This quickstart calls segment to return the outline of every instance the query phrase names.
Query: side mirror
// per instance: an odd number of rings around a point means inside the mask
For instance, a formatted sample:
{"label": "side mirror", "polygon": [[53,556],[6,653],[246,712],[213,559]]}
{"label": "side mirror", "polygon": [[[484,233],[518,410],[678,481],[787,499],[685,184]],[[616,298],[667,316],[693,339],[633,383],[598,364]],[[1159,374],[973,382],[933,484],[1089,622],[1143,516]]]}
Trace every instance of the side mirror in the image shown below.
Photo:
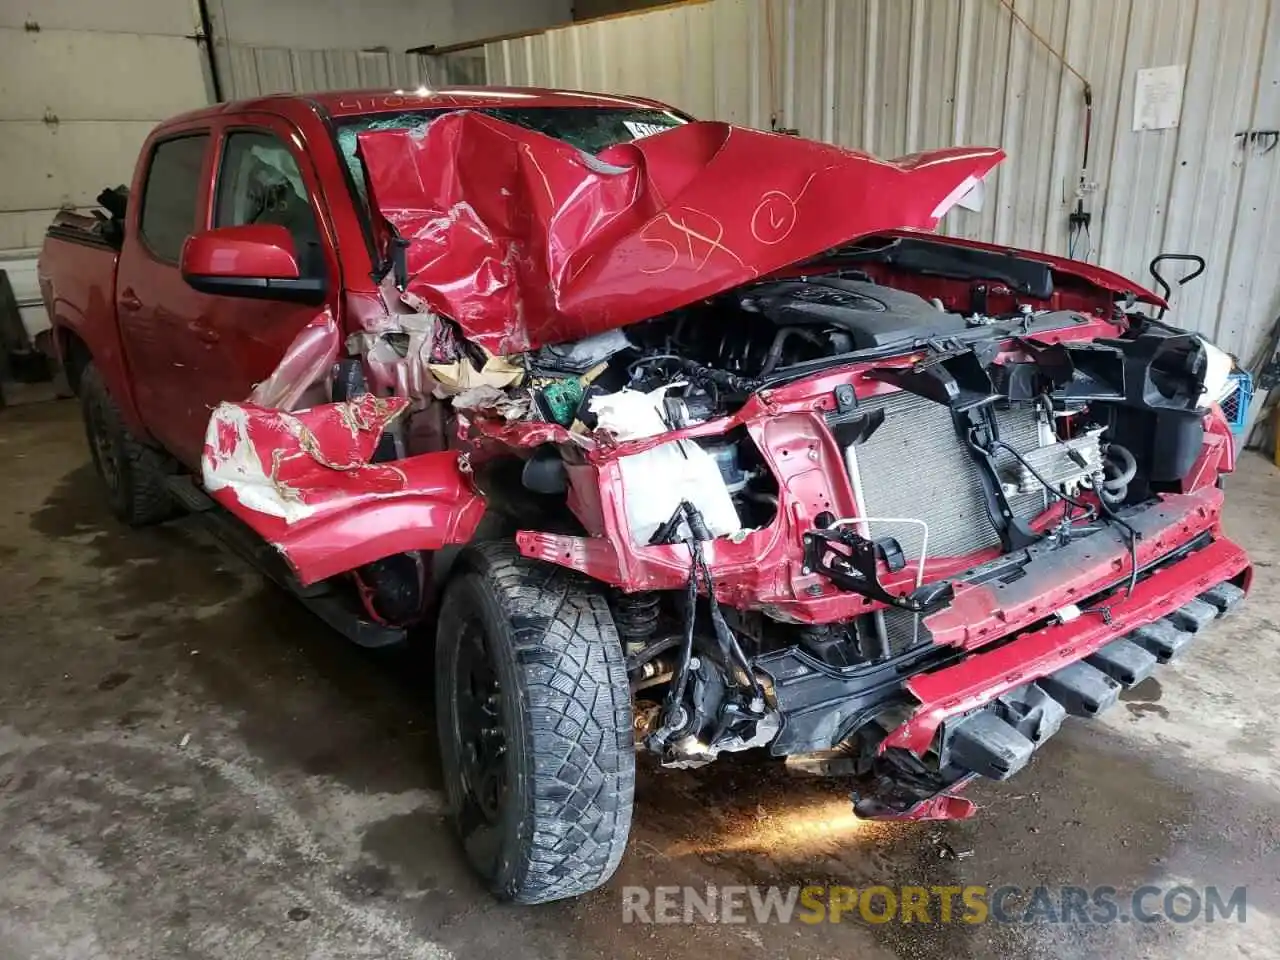
{"label": "side mirror", "polygon": [[180,260],[180,270],[187,283],[196,290],[213,295],[318,303],[323,301],[326,291],[324,278],[301,278],[294,242],[287,228],[277,224],[249,224],[214,228],[189,236],[184,243]]}

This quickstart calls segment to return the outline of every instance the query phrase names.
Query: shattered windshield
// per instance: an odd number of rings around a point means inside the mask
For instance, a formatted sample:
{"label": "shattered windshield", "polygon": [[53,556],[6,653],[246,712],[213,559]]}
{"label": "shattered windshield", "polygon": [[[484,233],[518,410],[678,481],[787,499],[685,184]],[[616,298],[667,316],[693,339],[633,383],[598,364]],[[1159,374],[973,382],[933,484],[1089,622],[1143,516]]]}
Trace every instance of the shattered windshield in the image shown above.
{"label": "shattered windshield", "polygon": [[[686,120],[671,111],[655,109],[608,107],[573,107],[478,108],[477,112],[560,139],[585,152],[595,154],[614,144],[632,141],[683,124]],[[362,132],[423,128],[448,110],[419,110],[406,112],[368,114],[343,119],[336,127],[339,147],[363,203],[367,206],[367,190],[363,167],[357,155],[357,137]]]}

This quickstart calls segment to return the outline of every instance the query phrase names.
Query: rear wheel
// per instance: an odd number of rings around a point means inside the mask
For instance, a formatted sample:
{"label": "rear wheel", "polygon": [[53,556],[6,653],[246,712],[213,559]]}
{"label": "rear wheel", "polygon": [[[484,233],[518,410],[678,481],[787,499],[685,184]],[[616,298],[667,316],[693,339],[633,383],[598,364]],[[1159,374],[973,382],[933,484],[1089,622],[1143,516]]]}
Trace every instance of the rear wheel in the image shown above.
{"label": "rear wheel", "polygon": [[176,514],[176,506],[165,485],[166,462],[162,454],[139,442],[126,427],[95,366],[90,362],[81,373],[79,388],[85,430],[94,466],[107,491],[109,507],[119,519],[131,525],[143,526],[164,520]]}
{"label": "rear wheel", "polygon": [[509,543],[485,543],[466,550],[442,600],[436,651],[436,687],[443,765],[453,817],[468,859],[496,896],[526,904],[580,895],[606,882],[620,863],[630,828],[635,767],[629,687],[620,643],[603,593],[592,582],[569,571],[521,557]]}

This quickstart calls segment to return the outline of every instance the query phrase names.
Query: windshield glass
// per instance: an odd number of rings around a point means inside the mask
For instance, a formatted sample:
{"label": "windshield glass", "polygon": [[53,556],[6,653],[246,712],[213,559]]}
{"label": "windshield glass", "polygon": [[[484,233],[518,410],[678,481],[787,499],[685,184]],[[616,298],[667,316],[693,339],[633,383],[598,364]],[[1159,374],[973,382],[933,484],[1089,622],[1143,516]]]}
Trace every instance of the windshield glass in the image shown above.
{"label": "windshield glass", "polygon": [[[686,121],[675,113],[656,108],[574,107],[482,108],[474,111],[560,139],[585,152],[595,154],[616,143],[632,141],[682,124]],[[367,114],[343,119],[337,125],[338,145],[362,200],[367,205],[367,191],[363,167],[356,153],[358,135],[364,131],[405,130],[423,127],[448,110],[419,110],[396,113]]]}

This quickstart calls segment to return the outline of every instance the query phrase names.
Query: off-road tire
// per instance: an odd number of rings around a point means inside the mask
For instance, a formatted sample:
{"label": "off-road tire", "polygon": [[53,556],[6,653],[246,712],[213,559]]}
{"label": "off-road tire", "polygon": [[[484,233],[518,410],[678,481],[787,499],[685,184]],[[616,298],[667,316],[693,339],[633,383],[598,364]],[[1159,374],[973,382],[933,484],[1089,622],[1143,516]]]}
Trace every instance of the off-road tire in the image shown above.
{"label": "off-road tire", "polygon": [[[622,648],[603,591],[593,582],[570,571],[522,557],[508,541],[470,546],[462,555],[442,599],[436,650],[436,694],[443,767],[454,821],[471,864],[497,898],[533,904],[580,895],[606,882],[621,861],[629,832],[633,806],[635,760],[630,693]],[[481,630],[495,677],[505,749],[498,764],[505,779],[500,808],[489,823],[477,826],[474,806],[468,815],[468,788],[456,690],[462,662],[472,654],[460,654],[463,644],[472,642]]]}
{"label": "off-road tire", "polygon": [[144,526],[168,519],[177,512],[176,504],[165,486],[166,460],[161,453],[139,442],[126,427],[94,364],[88,363],[80,375],[79,392],[86,436],[95,469],[107,490],[109,507],[116,517],[133,526]]}

